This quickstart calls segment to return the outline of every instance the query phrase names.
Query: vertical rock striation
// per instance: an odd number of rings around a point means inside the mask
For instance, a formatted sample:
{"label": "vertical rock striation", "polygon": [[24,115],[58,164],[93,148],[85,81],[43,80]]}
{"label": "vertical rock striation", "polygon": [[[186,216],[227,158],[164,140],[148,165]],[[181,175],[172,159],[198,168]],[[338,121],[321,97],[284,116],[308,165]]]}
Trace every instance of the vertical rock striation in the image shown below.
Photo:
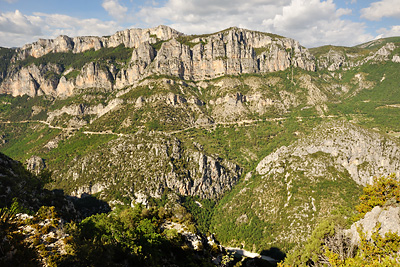
{"label": "vertical rock striation", "polygon": [[98,50],[102,48],[112,47],[116,47],[122,44],[126,47],[136,48],[143,42],[155,43],[159,40],[168,40],[183,35],[183,34],[169,27],[162,25],[158,26],[158,27],[146,29],[129,29],[115,33],[115,35],[99,37],[92,36],[76,37],[72,38],[64,35],[58,37],[54,39],[40,39],[36,42],[24,45],[18,52],[17,59],[24,59],[30,56],[37,58],[45,55],[49,53],[65,52],[80,53],[91,49]]}
{"label": "vertical rock striation", "polygon": [[[32,96],[47,94],[57,96],[68,96],[74,94],[74,89],[99,88],[110,90],[123,88],[151,75],[163,75],[174,76],[187,80],[197,80],[211,79],[226,75],[237,75],[245,73],[263,73],[284,70],[290,67],[297,67],[310,71],[316,70],[313,56],[295,40],[265,33],[257,32],[236,28],[231,28],[214,34],[198,36],[186,36],[164,25],[149,29],[132,29],[118,32],[110,37],[74,37],[60,36],[55,39],[47,40],[41,39],[34,43],[26,45],[17,51],[14,61],[24,60],[29,57],[38,58],[50,53],[80,53],[92,49],[97,50],[122,45],[133,49],[130,62],[126,64],[121,62],[116,63],[104,62],[87,62],[81,69],[73,70],[65,70],[62,62],[37,66],[33,64],[28,66],[16,67],[8,73],[0,87],[0,92],[11,94],[15,96],[25,94]],[[80,73],[67,79],[66,75],[72,71]],[[49,68],[54,68],[55,75],[49,75]]]}

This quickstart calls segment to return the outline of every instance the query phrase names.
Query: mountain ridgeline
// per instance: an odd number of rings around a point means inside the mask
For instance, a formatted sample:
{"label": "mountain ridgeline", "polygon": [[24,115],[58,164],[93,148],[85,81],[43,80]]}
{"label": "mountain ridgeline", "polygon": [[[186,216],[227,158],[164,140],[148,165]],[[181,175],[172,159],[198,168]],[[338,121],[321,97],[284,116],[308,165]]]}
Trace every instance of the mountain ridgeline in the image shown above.
{"label": "mountain ridgeline", "polygon": [[[41,40],[17,50],[14,58],[20,61],[17,67],[12,69],[4,80],[0,90],[15,96],[26,94],[30,96],[42,95],[71,96],[75,88],[103,88],[108,90],[121,89],[151,75],[163,75],[174,76],[188,80],[199,80],[210,79],[227,75],[237,75],[245,73],[261,73],[288,69],[291,65],[308,70],[315,70],[315,65],[309,52],[292,39],[234,28],[214,34],[198,36],[187,36],[163,25],[153,29],[143,30],[132,29],[119,32],[109,37],[82,37],[70,38],[66,36],[61,36],[53,40]],[[86,57],[92,62],[82,62],[81,66],[76,62],[77,54],[81,57]]]}
{"label": "mountain ridgeline", "polygon": [[[186,224],[193,234],[213,233],[223,246],[237,247],[273,256],[274,248],[286,253],[298,244],[304,244],[319,222],[333,214],[350,221],[363,187],[373,182],[375,176],[400,176],[400,86],[398,82],[400,61],[400,37],[380,39],[353,47],[325,46],[307,49],[291,38],[233,27],[216,33],[200,35],[186,35],[166,26],[148,29],[128,29],[109,36],[74,37],[60,36],[52,40],[41,40],[16,49],[0,48],[0,152],[26,164],[34,174],[51,173],[51,178],[46,185],[47,190],[61,190],[75,199],[94,197],[118,210],[120,205],[125,207],[143,205],[154,213],[133,216],[142,219],[156,217],[160,227],[177,227],[178,223]],[[166,220],[165,212],[171,215]],[[162,230],[156,233],[164,236]]]}

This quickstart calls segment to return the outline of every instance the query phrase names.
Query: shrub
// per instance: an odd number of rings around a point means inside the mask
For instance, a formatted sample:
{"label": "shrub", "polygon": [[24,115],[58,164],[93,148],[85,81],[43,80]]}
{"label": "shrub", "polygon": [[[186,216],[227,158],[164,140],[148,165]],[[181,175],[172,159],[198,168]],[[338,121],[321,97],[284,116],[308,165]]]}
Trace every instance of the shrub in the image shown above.
{"label": "shrub", "polygon": [[390,176],[386,177],[383,176],[378,178],[374,178],[374,181],[372,185],[367,185],[363,190],[364,194],[360,196],[360,204],[356,206],[356,210],[360,213],[356,216],[356,220],[363,218],[366,213],[370,211],[376,206],[384,206],[390,203],[392,204],[400,202],[400,182],[395,179],[395,175],[391,174]]}

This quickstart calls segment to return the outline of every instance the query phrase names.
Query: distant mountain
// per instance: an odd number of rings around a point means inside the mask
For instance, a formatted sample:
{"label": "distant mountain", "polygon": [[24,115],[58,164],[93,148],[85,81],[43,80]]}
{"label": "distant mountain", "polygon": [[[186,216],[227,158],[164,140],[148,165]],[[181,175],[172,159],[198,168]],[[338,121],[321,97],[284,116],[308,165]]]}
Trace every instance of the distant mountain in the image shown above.
{"label": "distant mountain", "polygon": [[88,88],[120,89],[133,84],[148,76],[155,75],[167,75],[174,76],[187,80],[201,80],[219,77],[226,75],[236,75],[244,73],[262,73],[287,69],[291,66],[299,67],[308,70],[315,70],[313,58],[305,48],[300,46],[298,42],[291,39],[269,34],[236,28],[231,28],[214,34],[193,36],[187,36],[165,26],[149,29],[133,29],[119,32],[109,37],[80,37],[70,38],[66,36],[61,36],[53,40],[40,40],[32,44],[26,45],[16,51],[12,59],[16,64],[10,68],[0,88],[0,92],[11,94],[15,96],[26,94],[30,96],[42,95],[67,96],[74,94],[74,90]]}

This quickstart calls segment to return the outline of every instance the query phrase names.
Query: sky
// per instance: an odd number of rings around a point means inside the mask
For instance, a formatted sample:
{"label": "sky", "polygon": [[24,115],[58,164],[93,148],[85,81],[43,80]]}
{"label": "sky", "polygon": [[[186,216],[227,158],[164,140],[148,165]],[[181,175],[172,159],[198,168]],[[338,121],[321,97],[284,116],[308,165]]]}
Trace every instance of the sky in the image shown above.
{"label": "sky", "polygon": [[265,32],[273,33],[298,40],[302,45],[310,48],[328,44],[333,45],[354,46],[380,37],[400,36],[400,0],[70,0],[66,1],[44,0],[0,0],[0,47],[20,47],[27,43],[35,42],[40,38],[54,38],[60,35],[77,36],[100,36],[111,35],[117,31],[132,28],[149,28],[161,25],[166,25],[186,34],[202,34],[216,32],[233,26]]}

